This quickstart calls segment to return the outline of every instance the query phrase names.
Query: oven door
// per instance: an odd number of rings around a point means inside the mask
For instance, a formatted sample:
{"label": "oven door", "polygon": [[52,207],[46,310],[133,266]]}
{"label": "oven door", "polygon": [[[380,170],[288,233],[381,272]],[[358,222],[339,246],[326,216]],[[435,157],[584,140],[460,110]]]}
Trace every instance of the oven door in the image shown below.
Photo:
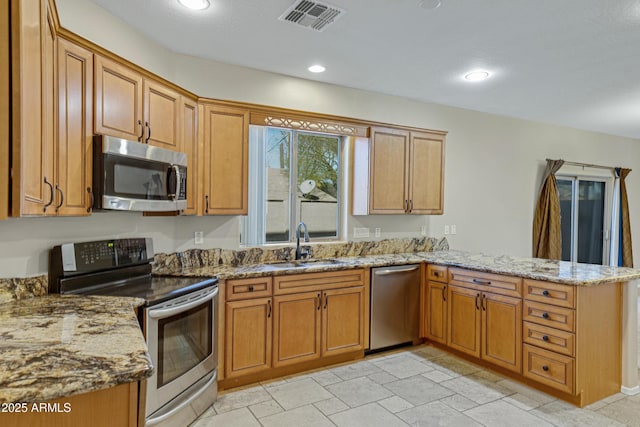
{"label": "oven door", "polygon": [[[146,310],[147,332],[147,342],[152,361],[156,368],[153,375],[147,381],[147,392],[146,413],[147,417],[188,389],[209,373],[213,372],[217,367],[216,314],[218,287],[215,286],[174,299]],[[196,395],[198,390],[192,390]]]}

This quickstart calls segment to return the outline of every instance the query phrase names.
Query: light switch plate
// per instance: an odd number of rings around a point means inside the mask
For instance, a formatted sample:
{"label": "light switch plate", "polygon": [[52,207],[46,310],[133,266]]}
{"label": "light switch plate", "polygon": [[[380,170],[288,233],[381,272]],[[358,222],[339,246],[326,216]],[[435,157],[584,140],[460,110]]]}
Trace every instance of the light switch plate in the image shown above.
{"label": "light switch plate", "polygon": [[380,237],[381,233],[381,228],[377,227],[375,229],[375,237]]}
{"label": "light switch plate", "polygon": [[196,231],[194,234],[194,244],[202,244],[204,243],[204,239],[203,232],[201,231]]}
{"label": "light switch plate", "polygon": [[362,228],[354,227],[354,238],[364,238],[369,237],[370,231],[369,233],[369,228],[364,227]]}
{"label": "light switch plate", "polygon": [[450,234],[450,227],[449,225],[445,225],[444,228],[444,234],[446,235]]}
{"label": "light switch plate", "polygon": [[451,234],[454,235],[458,232],[457,231],[456,225],[451,225]]}

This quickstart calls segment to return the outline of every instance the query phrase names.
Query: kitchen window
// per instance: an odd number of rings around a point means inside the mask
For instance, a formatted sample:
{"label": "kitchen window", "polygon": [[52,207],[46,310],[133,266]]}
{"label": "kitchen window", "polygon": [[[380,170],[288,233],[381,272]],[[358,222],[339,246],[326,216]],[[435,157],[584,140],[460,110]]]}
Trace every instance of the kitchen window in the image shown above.
{"label": "kitchen window", "polygon": [[341,156],[342,138],[335,135],[261,126],[251,126],[249,146],[249,214],[242,221],[241,243],[245,245],[255,245],[292,242],[296,240],[295,230],[299,222],[305,222],[308,228],[310,238],[317,240],[334,240],[339,238],[340,222]]}

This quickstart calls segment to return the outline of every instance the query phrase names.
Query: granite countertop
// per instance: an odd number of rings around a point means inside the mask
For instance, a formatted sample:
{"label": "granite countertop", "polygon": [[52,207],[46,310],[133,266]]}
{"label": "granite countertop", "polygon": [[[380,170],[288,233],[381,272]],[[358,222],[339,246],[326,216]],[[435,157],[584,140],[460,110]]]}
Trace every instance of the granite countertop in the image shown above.
{"label": "granite countertop", "polygon": [[0,403],[11,402],[37,402],[104,389],[117,385],[141,380],[152,375],[153,369],[144,339],[133,309],[144,304],[142,299],[117,297],[48,295],[0,304]]}
{"label": "granite countertop", "polygon": [[256,277],[267,275],[281,275],[340,270],[363,267],[374,267],[411,264],[425,262],[480,271],[567,284],[585,286],[627,281],[640,278],[640,270],[622,267],[612,267],[533,258],[527,258],[508,256],[499,256],[451,250],[445,251],[421,252],[332,258],[336,263],[317,261],[300,266],[287,268],[277,264],[251,264],[235,266],[222,265],[185,269],[171,274],[179,276],[208,277],[217,276],[221,279],[234,279]]}

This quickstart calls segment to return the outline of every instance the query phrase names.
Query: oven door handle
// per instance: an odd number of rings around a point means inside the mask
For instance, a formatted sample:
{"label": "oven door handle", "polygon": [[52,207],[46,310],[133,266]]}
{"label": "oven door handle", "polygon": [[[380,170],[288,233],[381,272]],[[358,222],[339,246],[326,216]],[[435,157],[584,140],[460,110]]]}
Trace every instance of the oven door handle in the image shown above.
{"label": "oven door handle", "polygon": [[218,295],[218,289],[216,286],[212,291],[208,292],[203,296],[188,302],[167,308],[149,309],[148,314],[149,317],[155,319],[161,319],[173,316],[173,315],[178,314],[195,307],[205,302],[214,298]]}

